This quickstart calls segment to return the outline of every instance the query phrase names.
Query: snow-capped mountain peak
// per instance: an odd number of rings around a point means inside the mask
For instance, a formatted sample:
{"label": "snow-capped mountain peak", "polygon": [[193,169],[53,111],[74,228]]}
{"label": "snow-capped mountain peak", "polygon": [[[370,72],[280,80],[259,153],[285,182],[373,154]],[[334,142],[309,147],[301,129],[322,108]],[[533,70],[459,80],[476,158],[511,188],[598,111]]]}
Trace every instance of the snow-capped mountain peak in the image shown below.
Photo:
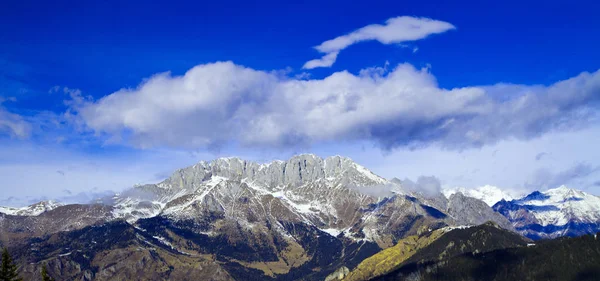
{"label": "snow-capped mountain peak", "polygon": [[[374,241],[387,245],[393,236],[392,231],[408,216],[423,216],[428,223],[437,220],[454,226],[457,222],[475,224],[490,220],[504,220],[506,225],[510,225],[508,221],[483,203],[479,204],[471,200],[455,198],[453,207],[440,193],[438,197],[425,197],[417,192],[409,196],[401,192],[389,192],[393,188],[402,189],[398,182],[388,181],[347,157],[337,156],[322,158],[313,154],[301,154],[284,161],[278,160],[263,164],[236,158],[220,158],[181,169],[161,183],[139,186],[132,192],[124,193],[114,198],[113,216],[133,223],[141,218],[163,216],[176,221],[193,221],[199,225],[213,225],[213,217],[236,222],[243,231],[258,231],[266,221],[277,226],[272,230],[286,236],[290,233],[279,221],[285,221],[309,225],[336,236],[342,234],[353,239]],[[470,216],[459,211],[466,209],[455,206],[463,204],[478,215]],[[218,230],[205,228],[202,232],[211,233]]]}
{"label": "snow-capped mountain peak", "polygon": [[[315,213],[310,209],[332,209],[331,203],[319,202],[307,199],[305,195],[298,194],[299,190],[308,188],[317,189],[328,189],[340,187],[362,187],[367,188],[389,184],[387,180],[376,175],[366,168],[356,163],[348,157],[334,156],[323,158],[313,154],[296,155],[285,161],[277,160],[263,164],[234,157],[217,158],[211,161],[202,161],[192,166],[175,171],[171,176],[161,183],[138,186],[131,191],[113,198],[115,208],[113,213],[115,217],[134,221],[140,218],[150,217],[163,213],[171,215],[181,213],[180,209],[191,208],[208,200],[216,200],[220,208],[228,208],[221,197],[238,196],[237,192],[250,188],[245,192],[256,193],[252,196],[262,196],[269,195],[281,199],[293,208],[308,214]],[[323,198],[322,201],[333,201],[337,198]],[[183,204],[188,207],[178,208],[177,204]],[[326,194],[314,194],[320,197]],[[322,193],[331,192],[322,190]]]}
{"label": "snow-capped mountain peak", "polygon": [[569,188],[563,185],[557,188],[551,189],[544,192],[535,192],[514,202],[520,205],[531,206],[530,208],[533,214],[538,220],[541,225],[563,225],[572,220],[587,222],[600,221],[600,197],[595,196],[587,193]]}
{"label": "snow-capped mountain peak", "polygon": [[507,217],[514,222],[515,227],[523,229],[529,237],[549,237],[551,238],[566,235],[573,235],[590,232],[600,226],[600,197],[581,191],[569,188],[565,185],[541,192],[535,191],[519,199],[508,201],[501,201],[494,206],[494,209]]}
{"label": "snow-capped mountain peak", "polygon": [[578,190],[568,188],[568,187],[564,185],[560,186],[560,187],[552,189],[548,189],[545,193],[557,199],[561,199],[562,198],[563,200],[571,198],[577,198],[581,197],[582,198],[586,196],[586,193],[583,192]]}
{"label": "snow-capped mountain peak", "polygon": [[469,189],[460,187],[444,189],[443,188],[442,193],[449,199],[451,195],[459,192],[466,196],[475,198],[483,201],[491,207],[492,206],[503,199],[509,201],[514,198],[512,194],[497,187],[489,185],[485,185],[477,188]]}
{"label": "snow-capped mountain peak", "polygon": [[364,167],[356,163],[349,158],[338,156],[323,158],[313,154],[298,154],[285,161],[278,160],[263,164],[233,157],[219,158],[209,162],[202,161],[193,166],[176,171],[166,182],[165,187],[182,185],[178,183],[193,181],[198,184],[214,176],[218,176],[239,181],[243,179],[273,187],[291,185],[296,186],[301,185],[305,182],[311,182],[319,179],[336,180],[361,186],[387,184],[387,180],[376,175]]}

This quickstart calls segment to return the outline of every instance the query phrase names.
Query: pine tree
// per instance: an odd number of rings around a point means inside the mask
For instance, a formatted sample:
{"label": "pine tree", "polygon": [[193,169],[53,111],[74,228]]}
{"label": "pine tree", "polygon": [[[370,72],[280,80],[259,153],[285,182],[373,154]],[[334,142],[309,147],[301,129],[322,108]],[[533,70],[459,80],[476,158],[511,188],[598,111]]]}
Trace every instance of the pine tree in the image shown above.
{"label": "pine tree", "polygon": [[54,279],[49,276],[47,272],[46,264],[43,264],[41,273],[42,277],[42,281],[54,281]]}
{"label": "pine tree", "polygon": [[4,248],[2,253],[2,257],[0,269],[0,281],[22,281],[22,279],[18,278],[17,270],[17,266],[13,262],[11,257],[7,249],[8,248]]}

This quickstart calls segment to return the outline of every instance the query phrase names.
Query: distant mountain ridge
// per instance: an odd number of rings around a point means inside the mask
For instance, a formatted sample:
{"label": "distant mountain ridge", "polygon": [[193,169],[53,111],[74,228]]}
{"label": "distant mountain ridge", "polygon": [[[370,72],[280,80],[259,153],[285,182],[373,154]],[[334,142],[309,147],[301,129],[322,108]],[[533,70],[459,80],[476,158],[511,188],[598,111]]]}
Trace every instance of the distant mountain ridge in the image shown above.
{"label": "distant mountain ridge", "polygon": [[56,201],[51,200],[47,201],[41,201],[37,203],[27,206],[19,208],[5,207],[0,206],[0,213],[18,216],[36,216],[48,211],[52,210],[58,207],[63,206],[63,204]]}
{"label": "distant mountain ridge", "polygon": [[566,187],[565,185],[557,188],[548,190],[543,192],[535,191],[522,198],[509,201],[503,200],[494,205],[493,209],[508,218],[514,226],[517,231],[524,235],[533,239],[548,238],[554,238],[562,236],[576,236],[593,233],[600,231],[600,197]]}

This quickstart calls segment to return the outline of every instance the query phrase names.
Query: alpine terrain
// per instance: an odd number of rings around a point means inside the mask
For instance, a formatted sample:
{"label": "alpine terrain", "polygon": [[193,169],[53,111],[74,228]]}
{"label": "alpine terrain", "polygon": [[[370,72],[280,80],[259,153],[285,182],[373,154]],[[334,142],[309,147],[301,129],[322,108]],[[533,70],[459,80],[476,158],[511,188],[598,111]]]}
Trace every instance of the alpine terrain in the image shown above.
{"label": "alpine terrain", "polygon": [[580,191],[561,186],[557,188],[548,190],[543,192],[536,191],[522,198],[508,201],[502,200],[493,206],[494,210],[500,213],[509,219],[518,232],[532,239],[549,238],[554,238],[562,236],[577,236],[585,234],[592,234],[600,231],[600,198],[596,196]]}
{"label": "alpine terrain", "polygon": [[[287,160],[261,164],[236,158],[222,158],[181,169],[160,183],[136,186],[120,194],[85,205],[62,205],[55,203],[42,203],[23,209],[10,209],[0,214],[0,245],[9,247],[23,267],[25,278],[38,278],[40,266],[46,262],[50,275],[72,280],[130,280],[143,277],[143,269],[152,268],[160,279],[176,279],[191,273],[203,274],[209,280],[322,280],[340,268],[354,269],[362,260],[409,237],[449,226],[476,225],[491,220],[508,229],[512,229],[511,223],[480,200],[459,194],[447,198],[441,194],[426,195],[416,190],[408,190],[400,183],[382,178],[348,158],[337,156],[324,158],[304,153]],[[367,191],[384,188],[391,191],[390,196],[378,197]],[[41,213],[26,210],[38,210],[45,206]]]}

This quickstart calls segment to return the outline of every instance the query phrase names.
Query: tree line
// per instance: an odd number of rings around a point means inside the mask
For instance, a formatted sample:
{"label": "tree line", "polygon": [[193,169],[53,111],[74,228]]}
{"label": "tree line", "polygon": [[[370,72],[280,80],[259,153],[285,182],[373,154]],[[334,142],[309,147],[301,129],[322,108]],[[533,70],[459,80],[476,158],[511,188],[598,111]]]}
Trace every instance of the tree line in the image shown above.
{"label": "tree line", "polygon": [[[7,248],[3,248],[1,257],[0,274],[0,281],[23,281],[23,279],[19,277],[18,272],[18,268],[9,253]],[[48,274],[47,269],[44,263],[41,270],[42,281],[54,281],[54,279]]]}

